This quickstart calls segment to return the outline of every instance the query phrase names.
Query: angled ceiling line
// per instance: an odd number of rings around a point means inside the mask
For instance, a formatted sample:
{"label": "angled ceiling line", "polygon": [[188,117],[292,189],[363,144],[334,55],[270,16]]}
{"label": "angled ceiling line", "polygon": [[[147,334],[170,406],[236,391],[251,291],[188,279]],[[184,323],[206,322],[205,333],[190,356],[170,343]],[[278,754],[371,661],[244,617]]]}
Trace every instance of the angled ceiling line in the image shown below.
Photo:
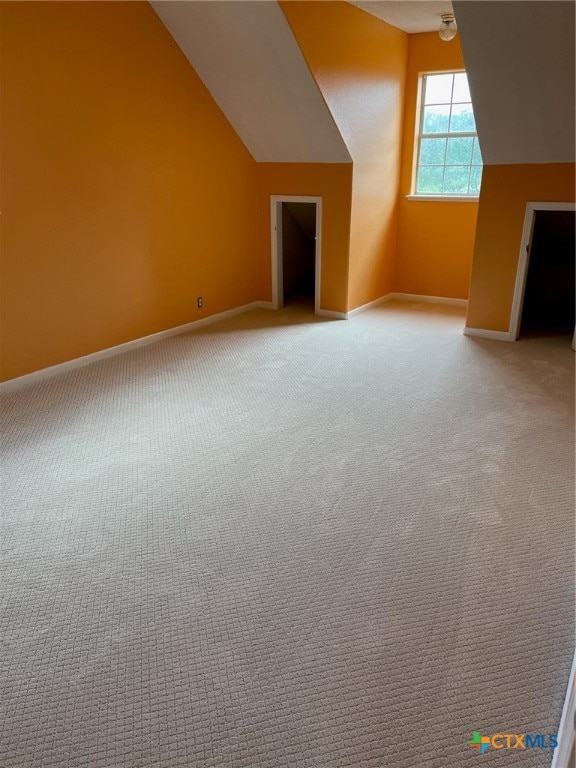
{"label": "angled ceiling line", "polygon": [[254,159],[259,162],[322,163],[352,163],[351,156],[315,79],[303,55],[284,14],[277,2],[169,2],[154,0],[152,6]]}

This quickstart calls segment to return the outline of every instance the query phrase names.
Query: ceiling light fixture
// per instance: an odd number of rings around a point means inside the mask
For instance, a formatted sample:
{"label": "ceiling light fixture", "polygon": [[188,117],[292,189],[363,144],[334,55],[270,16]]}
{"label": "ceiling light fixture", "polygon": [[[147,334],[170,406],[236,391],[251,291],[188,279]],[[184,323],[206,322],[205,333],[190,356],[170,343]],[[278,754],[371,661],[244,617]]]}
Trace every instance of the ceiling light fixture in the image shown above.
{"label": "ceiling light fixture", "polygon": [[450,13],[441,14],[442,23],[438,31],[440,38],[445,41],[450,41],[456,36],[457,30],[454,14]]}

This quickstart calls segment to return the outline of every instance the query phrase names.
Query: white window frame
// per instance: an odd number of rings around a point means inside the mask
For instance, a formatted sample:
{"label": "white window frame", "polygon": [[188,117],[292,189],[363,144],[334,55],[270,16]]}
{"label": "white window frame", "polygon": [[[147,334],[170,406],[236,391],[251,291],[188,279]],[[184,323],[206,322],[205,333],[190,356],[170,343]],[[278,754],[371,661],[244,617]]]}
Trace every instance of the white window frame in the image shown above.
{"label": "white window frame", "polygon": [[424,116],[424,87],[425,77],[429,75],[454,74],[466,73],[466,69],[437,70],[420,72],[418,78],[415,133],[412,168],[411,193],[406,196],[407,200],[424,201],[449,201],[478,203],[479,195],[452,195],[444,193],[437,194],[427,193],[417,193],[416,188],[419,165],[421,139],[426,138],[473,137],[477,138],[477,132],[424,134],[422,132]]}

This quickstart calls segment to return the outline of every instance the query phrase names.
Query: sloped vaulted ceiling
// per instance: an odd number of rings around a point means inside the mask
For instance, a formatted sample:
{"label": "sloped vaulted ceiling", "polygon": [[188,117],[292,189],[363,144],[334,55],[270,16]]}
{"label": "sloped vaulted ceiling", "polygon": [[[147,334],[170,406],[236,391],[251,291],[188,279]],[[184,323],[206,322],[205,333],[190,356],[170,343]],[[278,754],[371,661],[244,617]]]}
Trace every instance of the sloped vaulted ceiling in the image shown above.
{"label": "sloped vaulted ceiling", "polygon": [[485,164],[571,163],[575,161],[575,7],[573,0],[527,0],[512,2],[455,0],[454,7],[473,99],[478,133]]}
{"label": "sloped vaulted ceiling", "polygon": [[274,0],[266,2],[151,2],[153,7],[216,101],[254,158],[260,162],[310,162],[331,163],[352,162],[349,153],[279,5]]}

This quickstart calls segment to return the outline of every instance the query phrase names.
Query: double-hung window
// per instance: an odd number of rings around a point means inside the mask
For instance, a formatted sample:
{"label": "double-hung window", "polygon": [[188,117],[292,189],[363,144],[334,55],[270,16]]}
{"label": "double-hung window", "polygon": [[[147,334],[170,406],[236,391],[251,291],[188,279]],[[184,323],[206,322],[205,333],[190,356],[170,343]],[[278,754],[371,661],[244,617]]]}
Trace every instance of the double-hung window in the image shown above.
{"label": "double-hung window", "polygon": [[417,155],[414,190],[414,195],[448,197],[474,197],[479,195],[482,171],[482,159],[480,151],[467,76],[465,71],[422,75]]}

